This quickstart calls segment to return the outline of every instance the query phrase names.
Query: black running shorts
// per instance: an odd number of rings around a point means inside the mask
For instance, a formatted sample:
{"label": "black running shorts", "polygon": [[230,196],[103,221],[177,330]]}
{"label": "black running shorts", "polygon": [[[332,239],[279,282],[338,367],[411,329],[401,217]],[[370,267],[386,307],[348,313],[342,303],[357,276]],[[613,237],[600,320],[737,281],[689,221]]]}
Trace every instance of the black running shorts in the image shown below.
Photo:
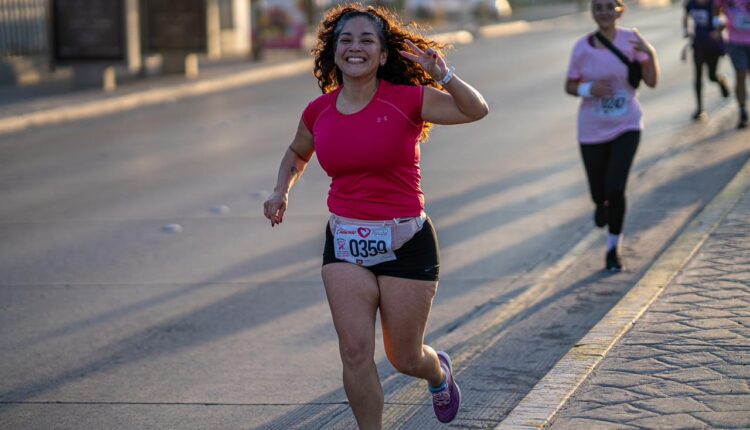
{"label": "black running shorts", "polygon": [[[399,249],[394,251],[397,260],[388,261],[364,268],[369,270],[376,276],[388,276],[408,279],[430,281],[439,281],[439,253],[437,236],[430,219],[427,216],[421,230],[417,233]],[[348,262],[336,258],[333,243],[333,235],[326,221],[326,238],[323,255],[323,265],[339,262],[346,263]]]}

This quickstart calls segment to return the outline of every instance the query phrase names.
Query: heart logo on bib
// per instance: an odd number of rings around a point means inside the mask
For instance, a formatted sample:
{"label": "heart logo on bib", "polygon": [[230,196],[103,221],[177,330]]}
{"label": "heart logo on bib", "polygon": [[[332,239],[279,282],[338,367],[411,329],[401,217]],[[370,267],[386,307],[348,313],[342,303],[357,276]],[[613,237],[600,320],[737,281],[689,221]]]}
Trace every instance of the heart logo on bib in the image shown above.
{"label": "heart logo on bib", "polygon": [[358,230],[358,234],[363,238],[367,238],[371,233],[371,229],[362,227],[359,227]]}

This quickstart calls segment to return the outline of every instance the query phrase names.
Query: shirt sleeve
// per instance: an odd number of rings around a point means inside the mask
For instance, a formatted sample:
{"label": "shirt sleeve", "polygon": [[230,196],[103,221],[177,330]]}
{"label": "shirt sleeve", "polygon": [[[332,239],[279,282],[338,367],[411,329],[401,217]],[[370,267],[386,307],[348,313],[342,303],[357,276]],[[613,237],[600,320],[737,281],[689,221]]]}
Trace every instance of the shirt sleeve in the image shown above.
{"label": "shirt sleeve", "polygon": [[384,101],[393,107],[413,125],[418,126],[425,122],[422,118],[422,110],[424,90],[424,86],[419,85],[415,86],[409,85],[398,85],[387,83],[381,95]]}
{"label": "shirt sleeve", "polygon": [[312,127],[313,123],[314,125],[315,115],[312,111],[313,110],[312,106],[313,102],[310,102],[303,111],[302,116],[302,120],[308,131],[312,131]]}
{"label": "shirt sleeve", "polygon": [[304,110],[302,114],[302,120],[307,129],[312,133],[315,124],[320,114],[325,107],[325,106],[328,99],[327,94],[321,96],[314,100],[310,102]]}
{"label": "shirt sleeve", "polygon": [[422,113],[422,109],[424,97],[424,86],[420,86],[410,87],[412,93],[410,98],[411,100],[410,106],[408,106],[407,112],[411,121],[418,124],[423,122]]}
{"label": "shirt sleeve", "polygon": [[567,78],[573,80],[580,80],[583,78],[582,73],[582,50],[580,46],[580,42],[577,42],[572,51],[567,73]]}
{"label": "shirt sleeve", "polygon": [[648,62],[649,60],[649,55],[644,52],[637,51],[636,53],[635,51],[635,58],[638,62],[643,63]]}

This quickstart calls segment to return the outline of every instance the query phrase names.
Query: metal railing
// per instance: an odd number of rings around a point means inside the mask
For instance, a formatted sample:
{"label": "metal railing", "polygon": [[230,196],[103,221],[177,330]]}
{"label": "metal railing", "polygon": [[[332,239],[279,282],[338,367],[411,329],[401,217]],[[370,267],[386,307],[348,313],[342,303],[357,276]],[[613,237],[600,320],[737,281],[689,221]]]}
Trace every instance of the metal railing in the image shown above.
{"label": "metal railing", "polygon": [[49,42],[47,20],[49,0],[0,0],[0,57],[38,55],[47,53],[49,48]]}

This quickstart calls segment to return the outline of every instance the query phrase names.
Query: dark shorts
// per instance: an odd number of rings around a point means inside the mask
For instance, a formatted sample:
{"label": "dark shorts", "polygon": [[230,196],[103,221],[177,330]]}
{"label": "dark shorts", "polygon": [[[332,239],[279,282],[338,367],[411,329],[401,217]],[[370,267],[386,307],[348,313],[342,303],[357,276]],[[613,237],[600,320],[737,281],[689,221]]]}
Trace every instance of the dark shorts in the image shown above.
{"label": "dark shorts", "polygon": [[750,70],[750,45],[746,45],[734,44],[731,43],[727,45],[727,51],[731,59],[733,65],[736,70]]}
{"label": "dark shorts", "polygon": [[[395,250],[396,260],[384,262],[364,268],[369,270],[376,276],[388,276],[408,279],[430,281],[439,281],[439,253],[437,236],[429,216],[425,221],[422,229],[400,248]],[[323,255],[323,265],[339,262],[346,263],[348,262],[336,258],[333,243],[333,235],[326,221],[326,238]]]}

